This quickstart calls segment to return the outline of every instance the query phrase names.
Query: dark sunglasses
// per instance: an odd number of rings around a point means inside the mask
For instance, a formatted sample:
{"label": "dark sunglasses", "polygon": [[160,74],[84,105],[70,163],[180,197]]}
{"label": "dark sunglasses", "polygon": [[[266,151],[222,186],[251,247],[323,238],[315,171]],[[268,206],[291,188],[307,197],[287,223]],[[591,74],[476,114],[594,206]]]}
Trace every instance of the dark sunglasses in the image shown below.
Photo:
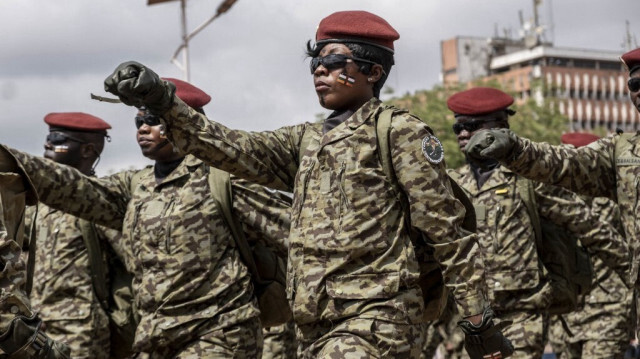
{"label": "dark sunglasses", "polygon": [[493,119],[488,119],[474,120],[470,121],[461,123],[455,122],[452,127],[454,134],[458,135],[464,130],[470,133],[474,132],[481,128],[483,124],[490,122],[496,122],[500,120],[496,119]]}
{"label": "dark sunglasses", "polygon": [[149,126],[155,126],[160,125],[159,117],[155,116],[151,114],[145,114],[141,116],[139,115],[135,117],[135,125],[138,130],[143,124],[145,124]]}
{"label": "dark sunglasses", "polygon": [[375,65],[376,63],[368,60],[355,57],[351,57],[343,54],[330,54],[323,57],[315,57],[311,58],[310,65],[311,74],[313,74],[317,68],[321,65],[328,70],[332,70],[345,67],[348,61],[362,62]]}
{"label": "dark sunglasses", "polygon": [[636,77],[632,78],[630,78],[627,83],[629,91],[632,92],[636,92],[640,90],[640,78]]}
{"label": "dark sunglasses", "polygon": [[63,144],[69,141],[74,141],[83,144],[87,143],[87,142],[66,134],[59,132],[50,132],[46,137],[46,141],[54,146]]}

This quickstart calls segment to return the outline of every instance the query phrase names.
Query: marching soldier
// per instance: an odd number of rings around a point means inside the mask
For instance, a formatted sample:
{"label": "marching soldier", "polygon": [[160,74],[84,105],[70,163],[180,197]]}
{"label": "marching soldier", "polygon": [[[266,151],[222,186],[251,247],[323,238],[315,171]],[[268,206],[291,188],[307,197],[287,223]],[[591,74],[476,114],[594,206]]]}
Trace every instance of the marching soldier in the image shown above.
{"label": "marching soldier", "polygon": [[[557,356],[563,359],[596,358],[603,358],[622,357],[629,344],[629,338],[634,337],[633,308],[633,291],[625,285],[625,279],[605,265],[598,256],[591,257],[594,266],[595,284],[593,288],[584,298],[584,307],[579,310],[553,318],[550,332],[549,339]],[[591,204],[592,213],[600,223],[605,223],[617,229],[616,237],[621,237],[622,227],[618,206],[612,200],[602,197],[588,198],[584,200]],[[562,143],[572,145],[578,148],[586,145],[599,139],[599,137],[588,133],[566,133],[561,136]]]}
{"label": "marching soldier", "polygon": [[[515,172],[531,179],[564,187],[584,196],[606,197],[616,202],[620,208],[621,218],[625,236],[631,247],[632,259],[629,283],[637,283],[640,264],[640,228],[637,220],[640,210],[638,198],[640,194],[640,133],[630,134],[614,134],[579,148],[567,146],[553,146],[546,143],[536,143],[524,138],[519,137],[506,128],[476,132],[467,145],[467,155],[476,158],[493,158]],[[629,70],[628,88],[633,105],[640,111],[640,49],[636,49],[622,55],[621,60]]]}
{"label": "marching soldier", "polygon": [[375,125],[381,113],[390,113],[377,97],[393,65],[394,42],[400,36],[384,19],[364,11],[342,11],[330,15],[319,22],[314,45],[309,42],[306,53],[311,57],[311,74],[320,105],[335,112],[321,123],[310,123],[257,133],[232,130],[199,114],[174,96],[173,86],[139,63],[122,63],[105,81],[105,88],[130,105],[144,105],[166,125],[167,136],[176,147],[230,173],[279,190],[293,192],[292,225],[288,245],[288,295],[294,313],[302,357],[308,358],[359,357],[420,357],[426,328],[423,318],[426,300],[434,299],[436,292],[423,292],[419,284],[420,271],[416,251],[431,251],[442,269],[445,283],[452,292],[463,319],[460,324],[468,336],[467,349],[473,358],[480,358],[487,354],[509,356],[510,345],[493,323],[493,315],[483,295],[483,272],[475,236],[461,230],[465,209],[453,194],[445,171],[442,146],[429,127],[420,120],[400,111],[391,115],[387,152],[391,157],[394,178],[386,176],[380,157]]}
{"label": "marching soldier", "polygon": [[[551,250],[543,247],[537,228],[539,220],[550,222],[566,230],[593,252],[599,251],[609,263],[623,273],[627,270],[629,263],[626,244],[607,222],[592,220],[591,208],[575,194],[562,188],[534,183],[522,178],[491,159],[479,160],[470,158],[464,166],[450,171],[451,177],[457,181],[472,201],[476,210],[480,246],[485,265],[485,275],[492,306],[501,320],[509,320],[513,322],[504,332],[514,345],[514,358],[541,358],[544,351],[548,310],[557,310],[550,301],[557,293],[541,266],[542,261],[540,252]],[[453,94],[446,103],[455,116],[454,130],[460,149],[464,152],[470,137],[486,129],[509,128],[509,117],[516,113],[508,107],[514,103],[514,98],[496,88],[477,87]]]}
{"label": "marching soldier", "polygon": [[[94,231],[93,235],[100,237],[106,244],[110,237],[119,236],[117,231],[98,228],[81,219],[41,204],[37,209],[37,214],[27,219],[35,221],[34,226],[35,232],[31,233],[30,254],[35,256],[33,260],[34,265],[33,284],[30,297],[33,308],[37,309],[46,326],[47,334],[56,340],[66,343],[70,347],[72,358],[110,358],[110,338],[109,319],[94,292],[89,254],[86,244],[85,231]],[[46,138],[44,158],[73,167],[86,175],[92,175],[104,147],[105,138],[109,139],[107,132],[111,127],[107,122],[90,114],[76,112],[52,113],[45,116],[44,120],[49,126],[49,133]]]}
{"label": "marching soldier", "polygon": [[[137,358],[259,358],[263,347],[259,313],[250,275],[240,256],[231,225],[223,213],[233,211],[248,238],[284,242],[288,228],[288,204],[275,197],[271,191],[236,179],[214,183],[212,175],[223,176],[192,156],[181,153],[166,139],[164,127],[158,117],[141,107],[135,116],[136,138],[144,156],[155,161],[154,165],[141,170],[125,171],[100,179],[87,176],[75,169],[12,150],[33,180],[42,202],[52,207],[114,229],[122,229],[121,247],[124,251],[124,260],[128,271],[134,275],[133,284],[134,304],[140,319],[135,335],[133,347]],[[175,79],[166,79],[175,86],[176,96],[199,111],[210,101],[210,96],[191,84]],[[221,191],[227,194],[227,185],[231,186],[230,208],[226,208],[212,193]]]}

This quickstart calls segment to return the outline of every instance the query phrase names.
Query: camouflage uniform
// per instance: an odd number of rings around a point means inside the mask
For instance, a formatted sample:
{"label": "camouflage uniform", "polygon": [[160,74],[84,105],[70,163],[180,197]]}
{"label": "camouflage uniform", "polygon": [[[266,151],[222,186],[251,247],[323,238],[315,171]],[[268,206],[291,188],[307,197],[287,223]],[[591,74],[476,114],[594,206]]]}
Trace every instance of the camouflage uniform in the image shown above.
{"label": "camouflage uniform", "polygon": [[[51,340],[40,330],[36,329],[35,336],[33,329],[38,327],[36,314],[31,311],[29,301],[24,290],[26,282],[26,266],[21,257],[22,243],[24,236],[24,219],[25,207],[29,193],[25,185],[23,176],[17,173],[0,172],[0,262],[2,270],[0,274],[0,348],[0,358],[8,357],[4,350],[10,350],[14,358],[68,358],[69,349],[62,343],[51,343],[54,347],[53,352],[42,353],[43,344]],[[32,198],[31,202],[37,201]]]}
{"label": "camouflage uniform", "polygon": [[263,333],[264,341],[262,359],[296,359],[297,347],[295,328],[293,321],[281,325],[263,329]]}
{"label": "camouflage uniform", "polygon": [[[475,235],[463,235],[460,228],[464,214],[464,207],[452,194],[447,181],[444,162],[434,164],[425,158],[421,143],[433,133],[422,121],[405,114],[393,116],[390,132],[390,150],[398,182],[407,196],[411,211],[410,219],[406,217],[378,158],[375,118],[384,108],[378,99],[373,98],[345,121],[323,135],[320,125],[306,124],[281,128],[275,131],[252,133],[229,129],[204,117],[188,107],[179,98],[174,98],[173,107],[161,116],[173,145],[204,160],[209,164],[266,186],[294,193],[291,216],[292,224],[289,240],[287,288],[304,357],[419,357],[426,329],[422,319],[424,304],[418,281],[419,269],[414,247],[408,235],[407,223],[420,230],[435,249],[435,256],[442,268],[446,284],[453,293],[462,314],[468,316],[481,313],[486,305],[482,291],[484,284]],[[308,149],[299,148],[305,131],[310,131],[311,140]]]}
{"label": "camouflage uniform", "polygon": [[[583,309],[562,316],[562,319],[555,318],[550,333],[550,341],[556,353],[559,358],[612,358],[614,353],[616,358],[622,358],[633,332],[632,310],[633,300],[632,290],[627,287],[621,277],[605,265],[599,257],[592,257],[596,277],[594,281],[595,286],[585,298],[585,304]],[[610,224],[616,228],[621,228],[618,207],[611,201],[602,197],[592,198],[592,211],[595,216],[599,216],[600,222]]]}
{"label": "camouflage uniform", "polygon": [[[188,155],[176,169],[157,184],[152,167],[137,171],[126,171],[101,179],[84,176],[74,169],[16,151],[16,156],[24,165],[39,192],[41,201],[52,207],[114,229],[122,229],[122,246],[126,268],[133,274],[134,303],[141,319],[135,335],[134,350],[141,352],[140,358],[168,358],[259,357],[262,346],[261,329],[250,276],[239,255],[229,228],[209,188],[209,167]],[[272,198],[272,193],[259,186],[252,185],[240,180],[232,179],[234,213],[243,224],[248,237],[276,241],[286,238],[289,225],[287,204]]]}
{"label": "camouflage uniform", "polygon": [[[636,283],[638,278],[638,269],[640,265],[640,227],[637,219],[640,212],[639,200],[640,190],[640,133],[627,138],[620,135],[611,135],[578,149],[570,146],[553,146],[546,143],[536,143],[524,138],[518,138],[518,151],[504,163],[511,169],[528,178],[564,187],[583,195],[597,197],[606,197],[615,201],[619,206],[625,236],[629,244],[632,255],[630,275],[630,283]],[[626,148],[620,153],[615,153],[616,145],[619,141]]]}
{"label": "camouflage uniform", "polygon": [[[94,293],[89,262],[89,256],[83,236],[81,219],[40,204],[35,219],[35,231],[30,238],[36,241],[33,280],[33,285],[30,297],[33,308],[38,311],[41,318],[46,324],[46,331],[53,339],[64,342],[69,345],[73,358],[108,358],[110,351],[109,319]],[[101,239],[107,240],[111,237],[121,236],[116,230],[102,229],[95,234]]]}
{"label": "camouflage uniform", "polygon": [[[516,174],[500,165],[493,172],[480,189],[471,165],[467,164],[452,172],[452,176],[466,192],[473,203],[476,210],[480,248],[485,261],[485,274],[492,306],[501,320],[512,320],[513,324],[504,330],[504,335],[510,339],[515,349],[513,358],[524,358],[541,357],[544,351],[547,316],[544,312],[552,295],[551,289],[543,279],[538,255],[534,228],[526,205],[517,186],[521,185]],[[591,219],[590,207],[576,195],[558,187],[539,184],[534,186],[537,208],[540,218],[572,231],[587,246],[599,250],[609,263],[624,271],[629,264],[625,242],[616,236],[609,224]]]}

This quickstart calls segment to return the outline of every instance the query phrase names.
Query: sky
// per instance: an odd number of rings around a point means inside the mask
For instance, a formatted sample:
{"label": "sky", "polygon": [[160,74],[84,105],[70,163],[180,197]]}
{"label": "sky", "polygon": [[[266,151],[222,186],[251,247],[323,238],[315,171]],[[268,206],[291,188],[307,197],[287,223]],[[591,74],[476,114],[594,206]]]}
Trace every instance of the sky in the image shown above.
{"label": "sky", "polygon": [[[440,65],[440,41],[458,36],[492,36],[496,33],[518,36],[520,10],[525,20],[533,16],[533,0],[237,0],[233,7],[192,39],[190,49],[191,82],[212,96],[212,102],[204,107],[209,117],[232,128],[256,131],[267,130],[312,120],[319,114],[328,113],[318,103],[304,50],[306,42],[314,37],[317,26],[321,19],[337,10],[367,10],[384,18],[402,35],[395,45],[395,65],[386,83],[398,96],[439,85]],[[148,6],[145,0],[0,0],[0,143],[37,155],[42,155],[44,139],[49,129],[42,119],[49,112],[86,112],[102,118],[112,125],[111,142],[106,144],[97,172],[102,175],[125,169],[142,167],[152,163],[142,156],[135,140],[134,108],[90,100],[90,93],[105,96],[103,81],[121,62],[133,60],[143,63],[164,77],[183,78],[183,72],[169,61],[181,42],[179,1]],[[640,0],[543,0],[539,14],[547,29],[546,38],[553,41],[556,46],[625,52],[623,42],[629,20],[631,34],[640,40]],[[192,30],[212,16],[221,0],[187,0],[187,27]]]}

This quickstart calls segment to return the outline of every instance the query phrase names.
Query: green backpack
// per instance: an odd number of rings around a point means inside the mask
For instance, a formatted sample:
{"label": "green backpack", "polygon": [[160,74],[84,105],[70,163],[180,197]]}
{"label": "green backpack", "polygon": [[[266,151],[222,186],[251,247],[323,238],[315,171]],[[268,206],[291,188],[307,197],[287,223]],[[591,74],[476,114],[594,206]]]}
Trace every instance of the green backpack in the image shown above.
{"label": "green backpack", "polygon": [[241,257],[250,272],[254,286],[254,290],[260,310],[260,319],[263,327],[270,327],[286,323],[292,319],[292,312],[286,296],[286,261],[279,257],[270,249],[258,242],[250,245],[245,236],[242,225],[232,213],[232,193],[230,177],[229,173],[209,166],[209,181],[211,192],[231,230]]}
{"label": "green backpack", "polygon": [[562,314],[571,312],[581,308],[583,304],[585,295],[589,293],[593,285],[594,272],[589,253],[581,246],[573,233],[562,227],[548,220],[544,220],[539,217],[533,182],[519,175],[516,181],[517,190],[524,203],[534,228],[537,252],[543,267],[543,275],[550,283],[553,293],[548,309],[549,314]]}
{"label": "green backpack", "polygon": [[111,358],[128,358],[133,354],[132,349],[136,328],[138,322],[133,304],[132,276],[108,245],[98,238],[95,224],[85,220],[80,220],[80,226],[88,253],[91,276],[94,292],[102,308],[107,314],[109,321],[111,345]]}
{"label": "green backpack", "polygon": [[[388,106],[376,117],[376,133],[378,144],[380,162],[397,198],[400,202],[405,213],[406,226],[412,241],[420,267],[420,276],[419,283],[422,290],[425,309],[422,317],[425,322],[436,320],[442,315],[447,303],[448,291],[445,285],[441,269],[434,256],[434,249],[426,244],[422,233],[412,227],[410,221],[409,201],[398,183],[392,163],[389,135],[391,127],[391,121],[394,115],[408,114],[408,111]],[[476,220],[474,207],[462,188],[447,174],[453,195],[465,206],[465,214],[462,229],[468,233],[476,231]],[[301,140],[299,155],[299,162],[305,149],[309,146],[311,139],[305,131]]]}

